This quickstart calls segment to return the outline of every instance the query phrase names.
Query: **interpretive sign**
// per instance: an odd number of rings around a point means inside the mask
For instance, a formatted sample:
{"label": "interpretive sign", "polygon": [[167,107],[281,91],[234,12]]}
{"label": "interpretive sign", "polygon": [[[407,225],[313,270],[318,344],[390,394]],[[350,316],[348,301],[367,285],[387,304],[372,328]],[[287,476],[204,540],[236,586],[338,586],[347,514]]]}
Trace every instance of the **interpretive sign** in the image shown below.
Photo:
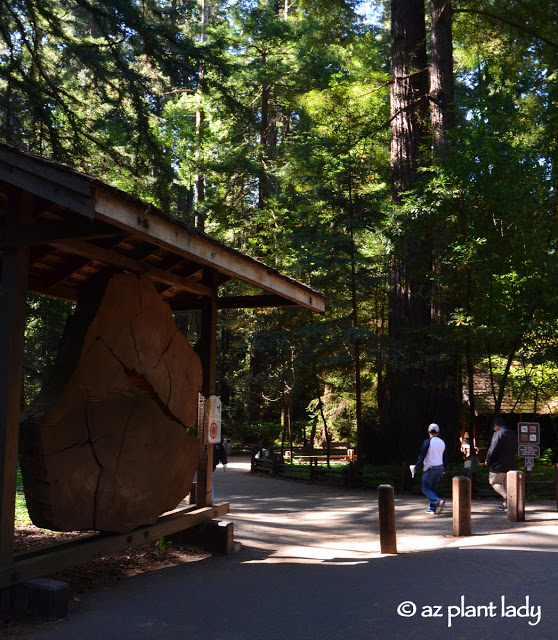
{"label": "interpretive sign", "polygon": [[520,444],[518,447],[518,456],[525,458],[536,458],[540,457],[540,446],[526,445]]}
{"label": "interpretive sign", "polygon": [[521,444],[540,445],[540,424],[532,422],[518,422],[518,443]]}
{"label": "interpretive sign", "polygon": [[221,402],[218,396],[212,395],[206,399],[205,406],[205,418],[206,422],[205,437],[205,444],[213,444],[221,442]]}
{"label": "interpretive sign", "polygon": [[525,465],[527,471],[532,471],[534,466],[535,458],[540,457],[540,424],[532,422],[518,422],[518,455],[524,459]]}

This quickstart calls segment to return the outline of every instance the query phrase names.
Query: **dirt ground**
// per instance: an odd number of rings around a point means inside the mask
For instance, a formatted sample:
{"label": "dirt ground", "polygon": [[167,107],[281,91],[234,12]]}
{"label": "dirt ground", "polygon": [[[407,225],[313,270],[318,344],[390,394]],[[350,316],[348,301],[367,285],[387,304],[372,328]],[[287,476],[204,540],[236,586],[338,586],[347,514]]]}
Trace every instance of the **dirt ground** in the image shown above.
{"label": "dirt ground", "polygon": [[[198,549],[192,549],[167,543],[162,549],[151,542],[137,547],[63,570],[45,577],[69,583],[69,613],[79,607],[81,594],[93,589],[99,590],[110,584],[141,573],[202,559],[211,555]],[[83,536],[83,532],[56,532],[40,529],[32,525],[15,527],[14,552],[28,551],[38,547]],[[0,637],[6,640],[23,636],[39,626],[56,624],[56,621],[36,621],[24,616],[0,613]]]}

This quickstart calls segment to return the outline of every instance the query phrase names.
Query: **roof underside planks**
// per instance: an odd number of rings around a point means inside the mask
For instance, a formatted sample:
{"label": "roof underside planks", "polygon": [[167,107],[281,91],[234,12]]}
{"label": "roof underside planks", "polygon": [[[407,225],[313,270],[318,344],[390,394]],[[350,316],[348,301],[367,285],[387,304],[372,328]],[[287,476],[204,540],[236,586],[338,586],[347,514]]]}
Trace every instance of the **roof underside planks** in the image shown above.
{"label": "roof underside planks", "polygon": [[[319,292],[286,276],[258,261],[166,215],[149,204],[66,166],[27,153],[0,143],[0,265],[4,248],[23,245],[30,245],[29,276],[28,289],[33,292],[75,302],[93,278],[125,270],[146,275],[153,280],[163,298],[175,312],[200,309],[204,298],[211,295],[211,288],[205,281],[206,271],[211,270],[215,276],[214,281],[219,287],[234,278],[260,291],[257,295],[220,297],[217,302],[218,308],[248,308],[272,306],[299,306],[318,312],[325,311],[325,299]],[[31,223],[14,227],[5,224],[9,198],[19,198],[23,193],[32,195]]]}

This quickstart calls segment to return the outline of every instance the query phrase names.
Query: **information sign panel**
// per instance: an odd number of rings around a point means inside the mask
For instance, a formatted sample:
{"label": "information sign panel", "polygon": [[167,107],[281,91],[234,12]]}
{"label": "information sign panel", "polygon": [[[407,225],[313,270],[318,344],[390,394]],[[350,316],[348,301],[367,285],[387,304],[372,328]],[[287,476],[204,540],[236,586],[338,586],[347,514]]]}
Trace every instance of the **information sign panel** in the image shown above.
{"label": "information sign panel", "polygon": [[540,424],[532,422],[518,422],[518,443],[521,444],[540,445]]}
{"label": "information sign panel", "polygon": [[536,458],[540,457],[540,446],[528,445],[520,444],[518,447],[518,456],[525,458]]}

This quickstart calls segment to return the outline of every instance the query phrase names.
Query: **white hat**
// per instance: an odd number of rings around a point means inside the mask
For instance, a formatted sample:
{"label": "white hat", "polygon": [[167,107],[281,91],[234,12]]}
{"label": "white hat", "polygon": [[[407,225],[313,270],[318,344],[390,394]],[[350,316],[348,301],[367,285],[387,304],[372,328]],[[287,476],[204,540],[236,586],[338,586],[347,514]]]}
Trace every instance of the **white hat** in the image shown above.
{"label": "white hat", "polygon": [[435,423],[431,423],[428,428],[428,431],[431,433],[439,433],[440,430],[438,425]]}

